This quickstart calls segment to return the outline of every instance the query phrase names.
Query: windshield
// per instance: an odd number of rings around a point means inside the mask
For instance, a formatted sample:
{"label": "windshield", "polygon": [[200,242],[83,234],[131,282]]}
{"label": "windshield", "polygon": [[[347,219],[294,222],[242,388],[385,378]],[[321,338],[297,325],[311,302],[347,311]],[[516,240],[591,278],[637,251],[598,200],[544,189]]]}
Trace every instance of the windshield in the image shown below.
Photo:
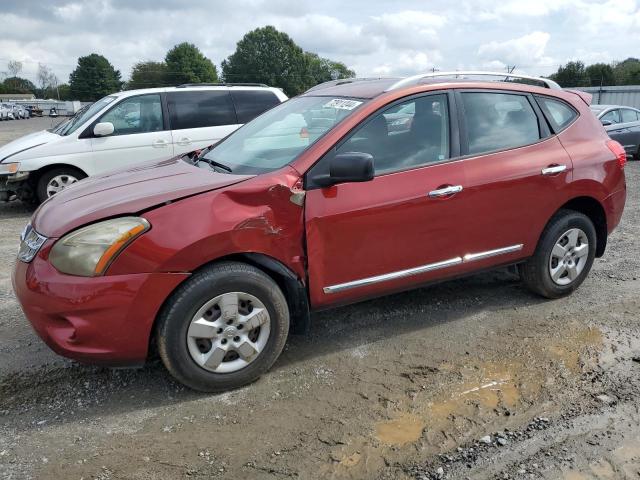
{"label": "windshield", "polygon": [[292,161],[338,123],[352,113],[365,102],[361,99],[305,96],[292,99],[270,110],[248,123],[211,149],[204,155],[204,159],[228,167],[235,174],[259,174],[280,168]]}
{"label": "windshield", "polygon": [[97,101],[85,109],[82,109],[73,117],[67,122],[60,125],[52,130],[52,132],[64,136],[71,134],[97,113],[102,110],[105,106],[114,101],[117,98],[113,96],[107,96]]}

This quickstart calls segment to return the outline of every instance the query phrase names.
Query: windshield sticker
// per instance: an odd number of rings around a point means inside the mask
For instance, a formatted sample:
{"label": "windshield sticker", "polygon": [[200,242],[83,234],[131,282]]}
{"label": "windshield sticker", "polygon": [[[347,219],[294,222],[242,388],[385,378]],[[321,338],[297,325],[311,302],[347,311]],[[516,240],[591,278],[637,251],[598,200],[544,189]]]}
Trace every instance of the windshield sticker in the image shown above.
{"label": "windshield sticker", "polygon": [[322,106],[325,108],[330,108],[346,110],[352,110],[364,102],[354,100],[342,99],[333,99]]}

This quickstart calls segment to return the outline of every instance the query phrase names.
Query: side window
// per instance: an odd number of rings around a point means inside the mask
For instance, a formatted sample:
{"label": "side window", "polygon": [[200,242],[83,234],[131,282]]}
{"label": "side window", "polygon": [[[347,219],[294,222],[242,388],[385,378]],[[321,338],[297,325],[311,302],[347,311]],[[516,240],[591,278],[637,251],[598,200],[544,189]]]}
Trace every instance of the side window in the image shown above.
{"label": "side window", "polygon": [[560,131],[570,124],[577,116],[577,112],[562,101],[556,100],[547,97],[537,96],[535,97],[548,120],[556,133]]}
{"label": "side window", "polygon": [[232,90],[231,94],[237,115],[238,123],[246,123],[272,107],[279,104],[280,100],[273,92],[266,90]]}
{"label": "side window", "polygon": [[603,116],[599,119],[602,121],[608,121],[612,123],[613,124],[621,123],[620,114],[618,109],[616,109],[608,112]]}
{"label": "side window", "polygon": [[114,126],[114,133],[111,135],[122,135],[160,131],[164,130],[160,94],[147,94],[128,98],[119,103],[101,117],[97,122],[111,122]]}
{"label": "side window", "polygon": [[527,97],[522,95],[485,92],[465,92],[461,94],[467,129],[469,154],[477,154],[522,146],[536,142],[541,138],[538,119]]}
{"label": "side window", "polygon": [[362,152],[371,154],[374,158],[375,171],[376,175],[397,171],[441,161],[449,158],[449,113],[446,93],[416,98],[393,106],[381,113],[375,115],[338,147],[335,153]]}
{"label": "side window", "polygon": [[210,91],[203,91],[171,92],[167,94],[167,100],[171,126],[172,130],[196,128],[238,124],[229,92],[225,90]]}
{"label": "side window", "polygon": [[634,122],[638,120],[637,112],[633,110],[629,109],[622,109],[620,110],[621,114],[621,119],[623,123],[630,122]]}

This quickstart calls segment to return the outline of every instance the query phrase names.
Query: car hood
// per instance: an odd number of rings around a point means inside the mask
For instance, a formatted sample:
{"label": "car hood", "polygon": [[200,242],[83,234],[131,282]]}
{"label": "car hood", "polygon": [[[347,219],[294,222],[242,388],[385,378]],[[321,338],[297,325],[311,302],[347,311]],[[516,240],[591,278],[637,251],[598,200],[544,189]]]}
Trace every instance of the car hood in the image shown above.
{"label": "car hood", "polygon": [[11,161],[11,156],[41,145],[48,143],[55,139],[60,138],[60,136],[45,130],[32,133],[19,138],[1,147],[0,148],[0,162]]}
{"label": "car hood", "polygon": [[253,177],[252,175],[237,175],[216,173],[195,167],[177,157],[169,160],[144,163],[130,169],[111,172],[87,178],[55,195],[45,202],[37,209],[32,218],[32,224],[36,231],[47,237],[59,237],[80,226],[110,217],[135,214],[164,203],[238,183]]}

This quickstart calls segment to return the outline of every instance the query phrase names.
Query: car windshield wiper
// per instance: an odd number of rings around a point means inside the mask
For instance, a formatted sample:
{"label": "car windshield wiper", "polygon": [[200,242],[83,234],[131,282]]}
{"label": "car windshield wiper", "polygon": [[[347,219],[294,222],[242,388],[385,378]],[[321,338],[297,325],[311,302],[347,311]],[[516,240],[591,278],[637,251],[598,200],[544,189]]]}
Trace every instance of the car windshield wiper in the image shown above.
{"label": "car windshield wiper", "polygon": [[203,161],[207,163],[213,167],[217,167],[222,169],[228,172],[228,173],[232,173],[232,169],[226,165],[211,159],[204,157],[206,156],[202,156],[197,159],[199,161]]}

